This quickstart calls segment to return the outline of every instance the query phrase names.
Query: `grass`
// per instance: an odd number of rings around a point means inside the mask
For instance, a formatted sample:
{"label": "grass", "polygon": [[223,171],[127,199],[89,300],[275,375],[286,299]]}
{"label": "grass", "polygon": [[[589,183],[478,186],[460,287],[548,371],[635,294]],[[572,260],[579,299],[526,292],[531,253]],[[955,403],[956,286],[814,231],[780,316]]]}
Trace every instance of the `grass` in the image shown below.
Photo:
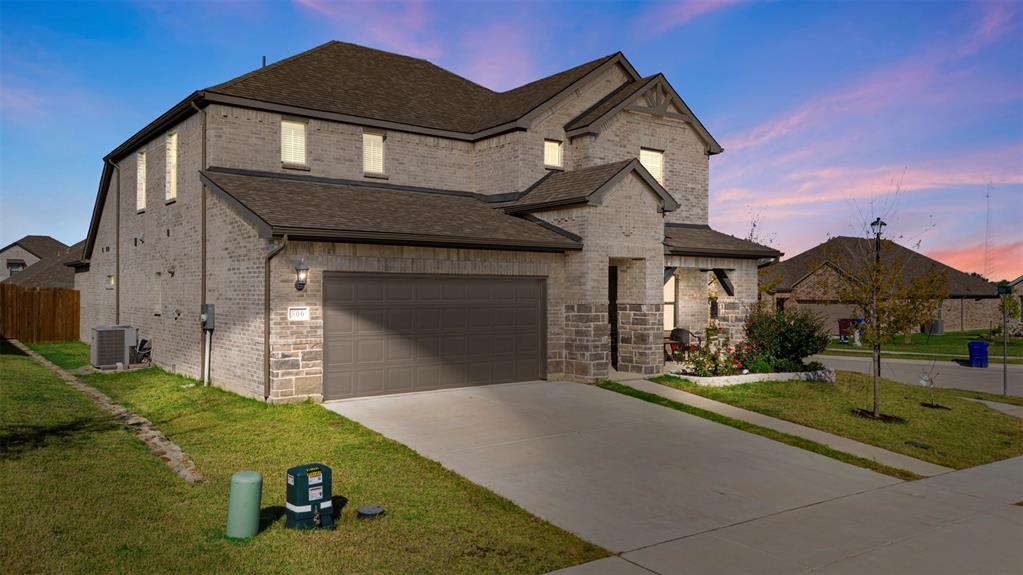
{"label": "grass", "polygon": [[[6,347],[0,358],[0,524],[11,528],[0,529],[0,564],[7,573],[439,573],[541,573],[607,556],[607,552],[533,516],[512,503],[364,427],[313,404],[269,405],[214,388],[182,387],[194,381],[155,369],[86,376],[85,380],[153,422],[190,455],[208,481],[193,487],[178,478],[139,442],[51,372]],[[334,472],[334,494],[349,498],[335,531],[300,532],[284,529],[285,468],[311,461],[330,465]],[[223,537],[230,474],[247,468],[263,473],[263,532],[240,543]],[[388,515],[376,521],[355,521],[355,507],[381,503]],[[47,349],[49,358],[65,352]]]}
{"label": "grass", "polygon": [[[962,469],[1023,454],[1023,420],[993,410],[981,404],[960,399],[963,395],[996,398],[1002,397],[947,389],[933,389],[935,401],[949,410],[927,408],[920,404],[932,401],[929,389],[881,380],[881,409],[883,413],[904,418],[906,423],[883,423],[853,414],[855,408],[871,408],[872,384],[870,375],[839,371],[836,384],[791,381],[779,382],[760,382],[724,387],[706,387],[672,376],[657,377],[656,382],[725,403],[828,432],[948,467]],[[911,446],[910,441],[930,445],[930,449]]]}
{"label": "grass", "polygon": [[66,370],[73,370],[88,365],[90,361],[90,350],[89,345],[79,341],[72,342],[50,343],[41,343],[25,344],[30,348],[48,358],[51,362]]}
{"label": "grass", "polygon": [[[976,340],[982,336],[989,342],[989,356],[1000,355],[1002,350],[1002,339],[1000,335],[992,336],[987,329],[957,332],[949,332],[939,335],[913,334],[911,343],[905,343],[901,336],[896,338],[891,342],[882,345],[882,351],[908,352],[923,354],[950,354],[965,358],[968,357],[968,342]],[[1017,338],[1010,337],[1008,343],[1008,356],[1023,360],[1023,338]],[[849,350],[852,346],[833,341],[828,345],[828,350]]]}
{"label": "grass", "polygon": [[687,413],[744,431],[755,434],[844,462],[905,480],[914,480],[922,478],[917,474],[878,463],[872,460],[845,453],[816,442],[763,427],[669,399],[662,396],[646,392],[610,380],[606,380],[596,384],[601,388]]}

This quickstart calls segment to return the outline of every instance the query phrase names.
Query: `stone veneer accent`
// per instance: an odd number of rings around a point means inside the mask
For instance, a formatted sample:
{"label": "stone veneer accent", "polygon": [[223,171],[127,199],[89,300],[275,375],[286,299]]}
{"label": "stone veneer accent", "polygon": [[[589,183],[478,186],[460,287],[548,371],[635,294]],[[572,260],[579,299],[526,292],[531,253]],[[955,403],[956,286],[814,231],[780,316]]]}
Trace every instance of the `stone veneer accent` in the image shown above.
{"label": "stone veneer accent", "polygon": [[586,381],[607,377],[610,364],[610,327],[606,301],[597,303],[569,304],[564,306],[565,345],[565,374],[571,379],[580,379]]}
{"label": "stone veneer accent", "polygon": [[662,349],[663,331],[662,304],[638,304],[618,303],[619,334],[619,348],[618,371],[645,374],[655,374],[660,372],[663,362],[663,353]]}

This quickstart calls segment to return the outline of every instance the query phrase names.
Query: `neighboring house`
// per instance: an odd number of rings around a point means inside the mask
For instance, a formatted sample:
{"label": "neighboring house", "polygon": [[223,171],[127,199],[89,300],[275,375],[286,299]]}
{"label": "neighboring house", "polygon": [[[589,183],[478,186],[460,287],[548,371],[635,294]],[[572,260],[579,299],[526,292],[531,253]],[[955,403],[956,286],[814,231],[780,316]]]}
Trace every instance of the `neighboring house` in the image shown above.
{"label": "neighboring house", "polygon": [[719,321],[725,332],[740,338],[743,320],[757,298],[757,264],[779,252],[713,231],[707,226],[709,157],[723,150],[661,74],[641,77],[619,52],[500,94],[425,61],[340,42],[332,42],[188,96],[106,156],[93,217],[76,281],[82,300],[82,340],[99,324],[131,324],[152,341],[155,364],[196,377],[204,364],[199,304],[215,305],[211,378],[213,384],[272,401],[328,399],[541,378],[601,379],[612,369],[648,374],[661,370],[663,329],[678,325],[701,331],[709,319],[708,274],[729,278]]}
{"label": "neighboring house", "polygon": [[0,249],[0,282],[26,269],[42,259],[57,255],[63,250],[67,250],[68,246],[49,236],[28,235]]}
{"label": "neighboring house", "polygon": [[75,289],[75,272],[67,264],[81,259],[81,253],[86,240],[82,240],[68,248],[63,248],[56,254],[46,257],[22,271],[8,278],[4,282],[24,287],[41,288],[60,288]]}
{"label": "neighboring house", "polygon": [[[840,303],[835,294],[835,286],[851,277],[855,277],[864,264],[864,259],[874,257],[874,239],[847,237],[837,237],[795,256],[763,268],[759,276],[765,299],[772,301],[777,308],[786,309],[796,305],[817,312],[825,318],[828,329],[837,334],[839,320],[856,318],[858,314],[851,305]],[[960,331],[990,328],[1000,322],[996,285],[979,277],[964,273],[887,239],[883,257],[896,259],[907,280],[935,269],[946,276],[948,296],[937,311],[945,331]]]}

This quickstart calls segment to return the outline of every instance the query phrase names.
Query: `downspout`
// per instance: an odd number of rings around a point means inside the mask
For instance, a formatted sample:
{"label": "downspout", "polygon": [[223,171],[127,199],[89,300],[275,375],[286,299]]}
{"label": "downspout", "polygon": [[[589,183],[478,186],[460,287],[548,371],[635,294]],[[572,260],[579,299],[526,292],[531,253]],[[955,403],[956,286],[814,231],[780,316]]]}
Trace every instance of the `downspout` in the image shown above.
{"label": "downspout", "polygon": [[107,160],[108,163],[116,173],[115,196],[116,196],[115,207],[115,272],[114,276],[115,300],[115,325],[120,325],[120,286],[121,282],[120,271],[120,253],[121,249],[120,240],[120,232],[121,220],[120,216],[121,206],[120,179],[120,173],[119,166],[112,161]]}
{"label": "downspout", "polygon": [[[206,192],[206,185],[200,181],[201,186],[200,193],[201,198],[200,203],[200,280],[201,304],[207,304],[207,264],[207,242],[206,221],[207,217]],[[207,169],[207,117],[205,108],[199,108],[194,101],[190,104],[196,112],[201,115],[201,170]],[[208,371],[207,363],[209,360],[205,343],[205,332],[200,329],[200,368]]]}
{"label": "downspout", "polygon": [[270,356],[270,334],[271,304],[270,300],[271,260],[282,251],[287,246],[288,240],[288,235],[284,234],[281,245],[269,251],[265,257],[264,274],[264,401],[268,401],[270,396],[271,379],[270,378],[270,367],[271,363]]}

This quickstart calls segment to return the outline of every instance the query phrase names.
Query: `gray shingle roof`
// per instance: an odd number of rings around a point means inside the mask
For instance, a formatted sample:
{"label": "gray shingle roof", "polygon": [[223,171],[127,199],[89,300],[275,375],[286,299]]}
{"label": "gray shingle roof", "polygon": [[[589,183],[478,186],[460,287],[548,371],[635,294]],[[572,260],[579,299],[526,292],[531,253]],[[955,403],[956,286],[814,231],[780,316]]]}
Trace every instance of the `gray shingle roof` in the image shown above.
{"label": "gray shingle roof", "polygon": [[[797,255],[761,270],[762,281],[772,286],[770,291],[789,291],[802,280],[824,263],[830,263],[855,276],[864,266],[867,258],[874,257],[874,239],[840,236],[831,239]],[[902,264],[901,268],[907,279],[911,279],[929,271],[933,267],[947,274],[949,297],[994,297],[998,291],[996,285],[980,278],[960,271],[889,240],[883,240],[887,243],[884,258],[894,258]]]}
{"label": "gray shingle roof", "polygon": [[41,259],[44,259],[62,252],[68,248],[68,246],[57,240],[49,236],[39,235],[28,235],[0,249],[0,252],[5,251],[13,246],[17,245],[21,247]]}
{"label": "gray shingle roof", "polygon": [[510,213],[527,211],[549,207],[589,202],[598,203],[605,187],[616,182],[618,178],[634,170],[651,188],[661,198],[664,209],[670,211],[677,208],[678,204],[670,195],[641,165],[635,158],[616,162],[567,171],[552,171],[528,189],[517,200],[499,205]]}
{"label": "gray shingle roof", "polygon": [[209,88],[209,92],[310,109],[429,128],[472,133],[516,120],[615,56],[609,55],[502,93],[497,93],[424,60],[342,42],[332,41],[297,55]]}
{"label": "gray shingle roof", "polygon": [[80,257],[85,239],[68,248],[63,248],[59,252],[42,259],[34,264],[8,278],[4,282],[24,287],[43,288],[74,288],[74,270],[64,264]]}
{"label": "gray shingle roof", "polygon": [[257,220],[256,225],[271,233],[336,241],[367,241],[414,244],[473,246],[512,249],[561,251],[581,248],[578,242],[538,224],[497,210],[472,195],[365,185],[360,182],[333,181],[314,178],[214,169],[201,173],[208,184],[228,197]]}
{"label": "gray shingle roof", "polygon": [[665,238],[664,242],[666,253],[674,255],[709,256],[747,258],[772,258],[781,256],[782,252],[766,246],[716,231],[705,225],[669,224],[665,228]]}
{"label": "gray shingle roof", "polygon": [[653,75],[623,85],[571,120],[564,127],[565,131],[569,131],[587,126],[631,97],[659,76]]}

